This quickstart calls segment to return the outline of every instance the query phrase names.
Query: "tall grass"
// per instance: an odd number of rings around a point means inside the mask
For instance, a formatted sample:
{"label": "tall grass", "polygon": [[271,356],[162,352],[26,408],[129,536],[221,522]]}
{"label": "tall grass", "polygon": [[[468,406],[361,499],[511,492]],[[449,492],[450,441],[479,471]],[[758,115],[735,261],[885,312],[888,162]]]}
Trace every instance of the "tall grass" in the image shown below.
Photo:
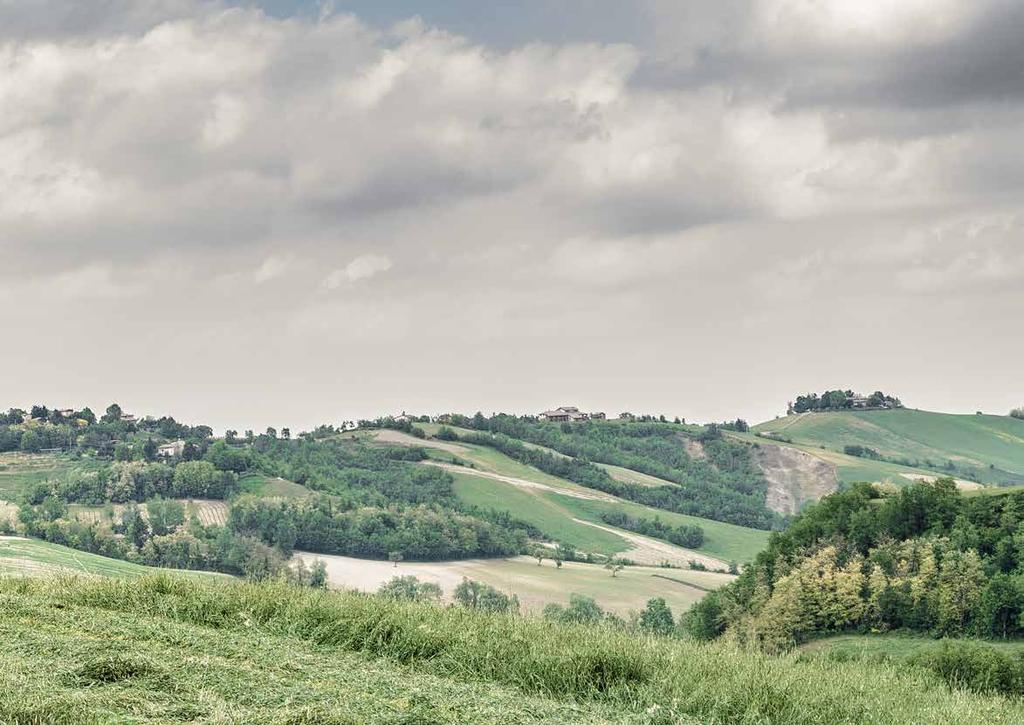
{"label": "tall grass", "polygon": [[326,651],[348,651],[403,664],[411,670],[458,681],[493,683],[519,690],[525,694],[575,702],[596,702],[646,722],[677,722],[693,718],[702,722],[797,723],[937,723],[960,722],[1024,723],[1024,706],[1002,698],[954,691],[926,672],[892,666],[776,658],[734,649],[720,643],[702,644],[644,637],[614,629],[569,627],[537,619],[479,614],[464,609],[395,602],[367,595],[322,593],[275,584],[207,583],[159,575],[128,581],[66,579],[0,579],[0,596],[43,598],[55,607],[82,607],[171,620],[260,637],[296,637]]}

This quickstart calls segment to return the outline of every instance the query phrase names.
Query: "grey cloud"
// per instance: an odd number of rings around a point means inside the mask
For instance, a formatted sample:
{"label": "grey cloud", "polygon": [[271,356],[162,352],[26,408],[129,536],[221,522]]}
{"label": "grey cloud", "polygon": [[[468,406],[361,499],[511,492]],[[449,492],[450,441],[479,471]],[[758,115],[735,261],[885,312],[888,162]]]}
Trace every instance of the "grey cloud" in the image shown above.
{"label": "grey cloud", "polygon": [[[605,408],[664,410],[693,418],[768,417],[793,389],[836,385],[890,387],[921,395],[949,380],[921,359],[939,340],[956,339],[994,356],[987,375],[1008,390],[1019,383],[1020,336],[993,334],[992,313],[1023,316],[1021,121],[1024,115],[1011,66],[1021,58],[1008,44],[1021,12],[1004,1],[945,5],[958,11],[923,35],[910,25],[844,40],[842,12],[816,33],[765,22],[764,9],[842,8],[838,0],[685,3],[643,0],[625,46],[579,41],[490,46],[419,22],[377,29],[352,16],[273,18],[251,9],[184,2],[102,3],[87,17],[72,4],[48,0],[37,7],[0,2],[0,324],[18,335],[20,350],[0,358],[0,373],[31,399],[87,395],[240,428],[285,423],[298,426],[407,408],[532,410],[578,394]],[[967,409],[1010,404],[993,394],[981,402],[966,382],[946,397]],[[52,360],[78,360],[68,375],[55,375]],[[971,356],[956,349],[943,354],[965,367]],[[603,41],[620,37],[591,18]],[[709,372],[736,385],[709,386]],[[46,361],[18,351],[46,348]],[[576,7],[596,14],[599,2]]]}

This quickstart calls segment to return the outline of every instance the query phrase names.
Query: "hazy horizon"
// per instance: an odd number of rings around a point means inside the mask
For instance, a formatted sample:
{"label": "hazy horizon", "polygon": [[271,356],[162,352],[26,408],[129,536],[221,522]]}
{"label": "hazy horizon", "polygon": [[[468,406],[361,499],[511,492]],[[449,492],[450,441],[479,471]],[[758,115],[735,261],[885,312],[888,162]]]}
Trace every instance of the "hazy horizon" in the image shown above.
{"label": "hazy horizon", "polygon": [[773,418],[796,394],[836,387],[891,392],[915,409],[1004,415],[1023,402],[1024,236],[1024,5],[1007,0],[909,0],[905,3],[777,0],[507,3],[495,9],[469,2],[206,2],[199,0],[107,0],[88,8],[71,0],[0,3],[0,317],[8,345],[0,358],[1,406],[107,406],[237,430],[312,426],[399,412],[535,412],[566,403],[607,413],[648,412],[698,421]]}

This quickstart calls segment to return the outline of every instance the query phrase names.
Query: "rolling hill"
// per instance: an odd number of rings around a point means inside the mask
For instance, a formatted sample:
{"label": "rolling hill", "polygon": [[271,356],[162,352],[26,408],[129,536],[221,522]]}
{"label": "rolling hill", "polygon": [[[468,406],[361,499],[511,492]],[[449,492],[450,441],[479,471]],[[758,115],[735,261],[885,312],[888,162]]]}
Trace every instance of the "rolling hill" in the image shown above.
{"label": "rolling hill", "polygon": [[[485,509],[500,510],[535,526],[556,541],[570,544],[582,550],[605,555],[619,555],[643,563],[658,564],[666,560],[685,567],[690,559],[702,561],[710,568],[724,568],[732,561],[741,563],[751,560],[766,544],[769,532],[649,507],[596,491],[549,474],[514,460],[491,448],[463,442],[455,443],[416,437],[391,429],[347,434],[376,440],[381,443],[424,447],[437,463],[445,464],[455,479],[455,492],[465,503]],[[602,513],[625,512],[632,516],[658,519],[670,525],[698,525],[705,531],[704,543],[691,551],[663,543],[655,553],[638,537],[604,524]],[[620,468],[619,476],[653,479],[645,474]],[[422,426],[426,432],[436,433],[437,426]]]}
{"label": "rolling hill", "polygon": [[[889,480],[895,482],[919,476],[947,475],[992,486],[1024,484],[1024,421],[1005,416],[948,414],[908,409],[895,410],[816,412],[789,416],[755,426],[753,432],[761,442],[785,442],[835,465],[840,480]],[[852,450],[862,451],[860,456],[846,455]]]}

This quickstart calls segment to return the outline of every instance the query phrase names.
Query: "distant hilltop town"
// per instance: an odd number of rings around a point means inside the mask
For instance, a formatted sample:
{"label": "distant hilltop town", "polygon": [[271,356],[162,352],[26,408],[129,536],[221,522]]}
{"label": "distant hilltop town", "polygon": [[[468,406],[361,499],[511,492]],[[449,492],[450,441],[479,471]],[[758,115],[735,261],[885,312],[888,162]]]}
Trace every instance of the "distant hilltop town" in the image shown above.
{"label": "distant hilltop town", "polygon": [[854,409],[865,410],[886,410],[904,407],[899,398],[877,391],[868,396],[857,394],[850,390],[832,390],[824,392],[820,395],[812,393],[796,397],[796,401],[788,404],[787,414],[791,415],[809,412],[848,410]]}

